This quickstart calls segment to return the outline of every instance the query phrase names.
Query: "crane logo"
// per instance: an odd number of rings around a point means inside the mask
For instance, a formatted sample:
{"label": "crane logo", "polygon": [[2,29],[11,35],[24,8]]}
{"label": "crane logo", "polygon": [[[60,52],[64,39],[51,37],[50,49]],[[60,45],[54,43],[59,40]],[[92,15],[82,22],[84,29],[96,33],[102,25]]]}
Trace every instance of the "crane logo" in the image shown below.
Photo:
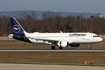
{"label": "crane logo", "polygon": [[20,31],[20,26],[19,25],[15,25],[13,26],[13,30],[15,33],[19,33]]}

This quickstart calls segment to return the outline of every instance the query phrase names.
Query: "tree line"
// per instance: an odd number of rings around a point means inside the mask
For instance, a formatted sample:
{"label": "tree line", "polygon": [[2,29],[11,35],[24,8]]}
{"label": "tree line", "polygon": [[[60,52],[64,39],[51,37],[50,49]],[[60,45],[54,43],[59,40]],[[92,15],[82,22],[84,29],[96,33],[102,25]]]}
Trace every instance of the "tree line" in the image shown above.
{"label": "tree line", "polygon": [[[59,31],[66,32],[90,32],[98,34],[105,34],[105,19],[103,18],[95,17],[93,16],[94,15],[90,16],[90,18],[84,18],[81,16],[72,16],[64,17],[59,14],[61,13],[56,13],[51,11],[47,11],[43,13],[41,17],[43,19],[38,19],[37,17],[37,13],[36,15],[35,11],[32,11],[30,14],[25,12],[22,12],[19,14],[20,18],[16,18],[23,28],[28,32],[61,32]],[[4,16],[0,16],[0,36],[7,35],[12,33],[12,29],[10,21],[9,17],[10,18],[9,16],[2,15]]]}

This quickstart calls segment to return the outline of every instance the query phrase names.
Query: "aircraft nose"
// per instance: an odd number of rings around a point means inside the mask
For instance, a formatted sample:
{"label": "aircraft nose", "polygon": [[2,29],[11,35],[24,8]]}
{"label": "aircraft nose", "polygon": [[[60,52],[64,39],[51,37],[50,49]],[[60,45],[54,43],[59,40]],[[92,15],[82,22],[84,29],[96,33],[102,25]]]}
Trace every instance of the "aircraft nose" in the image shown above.
{"label": "aircraft nose", "polygon": [[103,40],[104,39],[100,38],[99,41],[102,42]]}

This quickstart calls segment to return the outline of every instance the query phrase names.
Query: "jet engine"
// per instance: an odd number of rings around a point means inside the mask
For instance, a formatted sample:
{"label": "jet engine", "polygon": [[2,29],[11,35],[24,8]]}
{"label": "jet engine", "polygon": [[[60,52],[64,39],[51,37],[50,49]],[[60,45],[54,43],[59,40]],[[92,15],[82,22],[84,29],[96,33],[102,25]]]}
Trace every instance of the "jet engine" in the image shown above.
{"label": "jet engine", "polygon": [[79,47],[81,45],[79,44],[70,44],[71,47]]}
{"label": "jet engine", "polygon": [[69,42],[65,41],[59,41],[57,45],[60,47],[68,47],[69,46]]}

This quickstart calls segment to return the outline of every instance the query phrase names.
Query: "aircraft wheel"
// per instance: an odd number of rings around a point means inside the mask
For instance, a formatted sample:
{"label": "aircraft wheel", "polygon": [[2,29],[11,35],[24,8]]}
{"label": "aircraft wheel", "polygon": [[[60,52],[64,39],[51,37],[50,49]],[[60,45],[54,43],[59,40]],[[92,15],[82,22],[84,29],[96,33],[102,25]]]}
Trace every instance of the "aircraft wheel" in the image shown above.
{"label": "aircraft wheel", "polygon": [[59,49],[64,49],[61,47],[59,47]]}
{"label": "aircraft wheel", "polygon": [[52,46],[51,49],[55,49],[55,46]]}

